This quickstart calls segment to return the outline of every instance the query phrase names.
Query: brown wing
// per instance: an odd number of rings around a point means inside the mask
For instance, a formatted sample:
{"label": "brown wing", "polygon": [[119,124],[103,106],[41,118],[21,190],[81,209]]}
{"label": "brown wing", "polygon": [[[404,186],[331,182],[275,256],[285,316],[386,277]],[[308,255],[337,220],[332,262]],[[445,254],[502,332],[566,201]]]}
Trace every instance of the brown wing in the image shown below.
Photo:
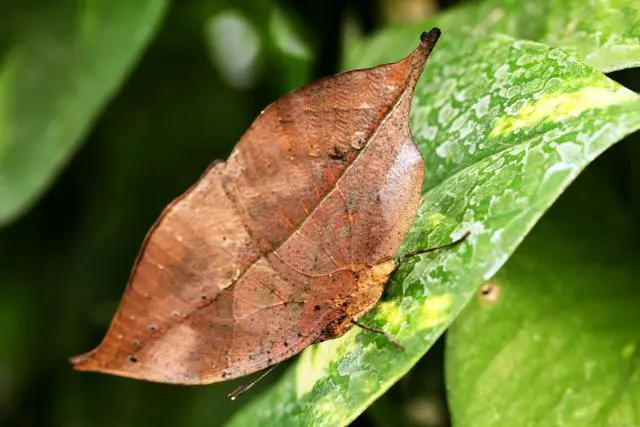
{"label": "brown wing", "polygon": [[226,163],[219,163],[210,168],[195,186],[166,208],[147,236],[118,311],[103,342],[95,351],[73,358],[74,367],[157,381],[183,383],[214,382],[251,373],[295,354],[321,336],[323,328],[341,315],[340,304],[359,290],[353,273],[392,257],[408,229],[417,208],[422,181],[422,159],[410,137],[408,115],[413,88],[434,41],[430,44],[424,43],[406,60],[366,70],[354,71],[323,80],[289,94],[267,108],[244,135]]}
{"label": "brown wing", "polygon": [[[247,270],[245,274],[230,287],[221,292],[218,297],[164,330],[159,328],[139,349],[131,349],[137,360],[133,363],[127,359],[127,355],[122,348],[115,349],[116,354],[110,354],[101,348],[92,360],[106,356],[100,370],[115,374],[156,381],[187,384],[211,383],[244,375],[261,369],[294,355],[313,342],[319,330],[341,313],[323,295],[330,294],[332,289],[339,293],[346,279],[352,278],[351,272],[337,273],[331,283],[323,279],[324,290],[322,294],[306,293],[297,288],[301,282],[300,274],[289,272],[289,277],[281,277],[273,266],[284,267],[277,259],[270,261],[263,257]],[[315,281],[311,280],[307,283],[312,288]],[[123,357],[128,363],[120,363]]]}

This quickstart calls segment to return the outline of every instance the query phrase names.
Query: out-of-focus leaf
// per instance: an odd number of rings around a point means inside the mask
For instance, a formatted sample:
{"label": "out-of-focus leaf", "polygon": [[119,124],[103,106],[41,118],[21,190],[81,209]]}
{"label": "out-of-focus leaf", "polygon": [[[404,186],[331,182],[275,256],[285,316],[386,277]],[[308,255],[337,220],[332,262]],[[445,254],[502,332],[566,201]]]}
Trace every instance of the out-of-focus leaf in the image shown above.
{"label": "out-of-focus leaf", "polygon": [[293,13],[283,9],[274,3],[269,16],[267,26],[271,50],[273,56],[271,64],[269,79],[272,83],[278,82],[278,86],[284,93],[301,86],[308,84],[312,71],[313,53],[311,48],[305,40],[303,29]]}
{"label": "out-of-focus leaf", "polygon": [[505,266],[483,289],[455,322],[448,335],[447,368],[449,398],[454,424],[459,427],[485,425],[499,427],[520,425],[571,426],[638,426],[640,422],[640,291],[637,278],[640,273],[638,246],[630,232],[632,218],[617,198],[615,188],[604,184],[605,177],[585,173],[549,212]]}
{"label": "out-of-focus leaf", "polygon": [[436,25],[441,27],[445,33],[450,30],[461,31],[472,37],[501,33],[517,38],[541,42],[564,49],[580,57],[588,64],[605,72],[640,66],[640,2],[636,0],[570,0],[566,1],[546,0],[535,1],[519,0],[486,0],[481,2],[470,2],[440,15],[426,22],[402,26],[382,33],[366,51],[370,58],[366,58],[358,51],[351,51],[347,56],[347,66],[352,67],[362,62],[371,63],[371,59],[381,59],[378,51],[385,52],[384,58],[394,58],[398,39],[413,40],[415,33]]}
{"label": "out-of-focus leaf", "polygon": [[0,421],[13,409],[21,389],[24,385],[23,380],[24,374],[29,368],[28,364],[29,338],[24,336],[28,329],[26,325],[32,321],[28,317],[34,308],[31,300],[26,289],[15,286],[16,279],[5,273],[0,275],[0,316]]}
{"label": "out-of-focus leaf", "polygon": [[274,5],[269,22],[269,31],[275,45],[285,54],[306,61],[311,60],[311,53],[309,48],[301,38],[296,30],[290,17],[286,16],[284,12],[278,7]]}
{"label": "out-of-focus leaf", "polygon": [[123,80],[153,34],[162,15],[167,0],[70,0],[51,2],[13,0],[0,6],[2,51],[0,55],[0,225],[6,223],[28,208],[47,187],[80,143],[96,116]]}
{"label": "out-of-focus leaf", "polygon": [[256,80],[262,41],[258,32],[250,21],[242,13],[232,10],[225,10],[213,16],[209,21],[206,27],[206,40],[210,48],[211,54],[223,80],[232,87],[243,88],[251,87]]}
{"label": "out-of-focus leaf", "polygon": [[[503,36],[469,37],[465,32],[444,32],[416,90],[411,118],[413,134],[425,158],[428,172],[421,207],[401,252],[434,246],[471,231],[471,238],[456,248],[418,257],[403,264],[391,282],[389,295],[362,321],[395,335],[407,348],[402,352],[382,337],[355,329],[340,339],[315,346],[306,351],[278,385],[245,408],[232,420],[230,425],[346,425],[412,367],[449,325],[483,281],[493,276],[540,217],[586,165],[607,148],[640,126],[640,97],[610,80],[560,49]],[[395,46],[384,51],[371,47],[387,60],[390,53],[410,50],[400,35]],[[382,62],[369,54],[369,65]]]}

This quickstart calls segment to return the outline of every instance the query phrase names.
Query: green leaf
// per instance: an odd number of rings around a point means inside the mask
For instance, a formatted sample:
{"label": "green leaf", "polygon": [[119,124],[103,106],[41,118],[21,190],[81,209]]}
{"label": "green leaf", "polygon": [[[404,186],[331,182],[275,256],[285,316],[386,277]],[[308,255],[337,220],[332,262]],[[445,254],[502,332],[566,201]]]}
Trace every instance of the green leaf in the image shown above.
{"label": "green leaf", "polygon": [[[416,363],[458,314],[482,281],[492,277],[540,217],[583,168],[604,150],[640,126],[640,97],[561,50],[504,36],[467,37],[464,33],[447,32],[436,48],[417,87],[411,117],[413,134],[425,158],[428,172],[421,207],[401,252],[438,245],[470,231],[472,236],[455,248],[416,257],[403,264],[391,282],[388,294],[362,322],[394,334],[407,348],[402,352],[381,336],[354,329],[340,339],[320,344],[305,351],[295,365],[273,389],[250,404],[231,421],[231,425],[344,425],[351,421]],[[410,51],[399,39],[395,52]]]}
{"label": "green leaf", "polygon": [[399,39],[413,41],[416,34],[437,24],[446,34],[450,31],[461,31],[472,37],[501,33],[520,39],[535,41],[562,48],[581,58],[588,64],[605,72],[640,66],[640,2],[636,0],[569,0],[565,1],[547,0],[532,1],[522,0],[488,0],[463,5],[424,23],[405,25],[379,35],[373,42],[377,49],[370,46],[367,50],[371,58],[366,58],[356,51],[346,58],[350,68],[361,65],[361,60],[368,64],[373,64],[372,60],[380,60],[379,48],[390,59],[395,52],[391,47],[396,47]]}
{"label": "green leaf", "polygon": [[450,330],[447,345],[447,371],[449,401],[455,427],[530,425],[553,426],[640,426],[640,331],[640,289],[637,278],[640,273],[638,247],[630,232],[633,217],[614,195],[619,194],[614,187],[605,184],[606,177],[588,172],[567,192],[538,225],[506,265],[461,314]]}
{"label": "green leaf", "polygon": [[206,40],[209,46],[210,53],[223,81],[234,88],[246,88],[254,86],[258,73],[258,63],[262,48],[262,41],[256,28],[242,13],[232,9],[228,9],[220,12],[210,18],[206,27]]}
{"label": "green leaf", "polygon": [[27,2],[15,0],[0,6],[3,26],[0,30],[0,40],[7,40],[0,55],[0,225],[8,222],[28,208],[47,187],[77,147],[100,111],[121,83],[151,37],[161,17],[166,0],[69,0],[58,2]]}
{"label": "green leaf", "polygon": [[473,28],[474,33],[502,32],[519,38],[543,42],[547,44],[564,48],[583,59],[587,64],[606,72],[640,65],[640,2],[625,0],[572,0],[559,2],[554,0],[548,0],[532,2],[524,0],[508,1],[493,0],[478,8],[477,23]]}

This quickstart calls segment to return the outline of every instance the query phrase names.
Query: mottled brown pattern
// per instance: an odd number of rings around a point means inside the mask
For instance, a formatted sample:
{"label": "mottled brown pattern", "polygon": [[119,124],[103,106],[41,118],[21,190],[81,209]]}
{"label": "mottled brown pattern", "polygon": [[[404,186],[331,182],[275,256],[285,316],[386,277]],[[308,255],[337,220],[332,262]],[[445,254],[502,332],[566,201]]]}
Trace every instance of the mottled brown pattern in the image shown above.
{"label": "mottled brown pattern", "polygon": [[408,121],[413,89],[439,33],[436,29],[422,35],[419,47],[404,60],[369,69],[352,71],[323,79],[288,94],[265,109],[245,133],[226,162],[214,163],[194,186],[165,209],[145,240],[119,309],[104,340],[96,350],[72,359],[75,368],[155,381],[190,384],[217,382],[255,372],[296,354],[312,343],[340,336],[377,302],[395,265],[392,258],[411,225],[418,206],[423,176],[423,160],[411,137]]}

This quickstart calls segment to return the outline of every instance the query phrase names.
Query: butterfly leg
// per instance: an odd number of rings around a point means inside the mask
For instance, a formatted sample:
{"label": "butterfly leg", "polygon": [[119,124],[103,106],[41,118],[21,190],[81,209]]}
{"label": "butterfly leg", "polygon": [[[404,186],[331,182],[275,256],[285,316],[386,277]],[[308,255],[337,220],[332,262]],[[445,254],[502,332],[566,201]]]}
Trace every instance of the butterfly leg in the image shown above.
{"label": "butterfly leg", "polygon": [[436,246],[430,248],[420,249],[407,253],[401,256],[398,260],[398,265],[405,261],[406,259],[416,255],[422,254],[439,250],[447,248],[453,247],[461,243],[468,238],[471,233],[468,230],[463,236],[448,243],[442,245]]}
{"label": "butterfly leg", "polygon": [[356,325],[362,329],[367,331],[380,334],[384,336],[392,343],[402,350],[406,349],[395,337],[388,333],[382,330],[367,326],[361,323],[354,319],[351,319],[352,323]]}
{"label": "butterfly leg", "polygon": [[234,400],[246,392],[257,383],[261,380],[278,366],[278,363],[268,368],[259,376],[255,379],[248,383],[241,385],[228,394],[227,396],[230,400]]}
{"label": "butterfly leg", "polygon": [[[463,236],[449,243],[429,248],[413,251],[402,256],[395,265],[394,271],[400,264],[409,257],[421,254],[455,246],[463,242],[470,234],[470,232],[466,232]],[[405,348],[395,337],[382,330],[376,329],[363,324],[352,318],[350,322],[367,331],[383,335],[392,343],[401,349]]]}

